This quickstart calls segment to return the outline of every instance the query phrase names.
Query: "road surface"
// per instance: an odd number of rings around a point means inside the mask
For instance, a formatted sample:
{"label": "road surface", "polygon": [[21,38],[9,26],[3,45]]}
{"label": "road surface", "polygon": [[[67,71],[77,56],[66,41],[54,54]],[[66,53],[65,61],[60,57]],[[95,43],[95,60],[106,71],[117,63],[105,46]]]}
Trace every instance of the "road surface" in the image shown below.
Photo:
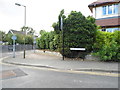
{"label": "road surface", "polygon": [[53,70],[48,68],[44,68],[36,67],[37,68],[30,66],[21,66],[6,64],[1,63],[2,67],[2,72],[3,76],[2,81],[2,88],[118,88],[118,77],[107,76],[86,74],[84,73],[61,71],[63,70]]}

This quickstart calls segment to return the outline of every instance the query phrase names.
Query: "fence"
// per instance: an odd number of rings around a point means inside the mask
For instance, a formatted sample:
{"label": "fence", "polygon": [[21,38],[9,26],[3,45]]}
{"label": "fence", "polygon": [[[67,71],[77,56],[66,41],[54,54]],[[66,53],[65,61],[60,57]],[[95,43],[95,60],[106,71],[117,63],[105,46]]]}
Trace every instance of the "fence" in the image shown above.
{"label": "fence", "polygon": [[[32,45],[24,45],[26,46],[22,45],[16,45],[15,47],[15,51],[23,51],[25,46],[26,51],[27,50],[32,50],[34,46]],[[10,52],[13,51],[13,45],[2,45],[2,53],[6,52]]]}

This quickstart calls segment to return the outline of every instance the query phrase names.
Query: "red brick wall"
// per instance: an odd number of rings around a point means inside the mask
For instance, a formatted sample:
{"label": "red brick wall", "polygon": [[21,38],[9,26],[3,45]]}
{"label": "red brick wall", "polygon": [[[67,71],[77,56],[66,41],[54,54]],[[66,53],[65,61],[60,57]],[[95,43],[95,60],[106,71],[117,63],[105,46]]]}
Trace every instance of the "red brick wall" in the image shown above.
{"label": "red brick wall", "polygon": [[113,18],[111,19],[106,19],[96,20],[96,24],[102,26],[120,26],[120,18]]}

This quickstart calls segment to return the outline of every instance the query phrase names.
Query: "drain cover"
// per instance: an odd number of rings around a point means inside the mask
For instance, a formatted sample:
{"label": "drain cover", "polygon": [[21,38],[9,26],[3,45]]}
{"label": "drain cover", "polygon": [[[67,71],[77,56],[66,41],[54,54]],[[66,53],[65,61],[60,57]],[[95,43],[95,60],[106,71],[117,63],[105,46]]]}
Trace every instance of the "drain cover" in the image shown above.
{"label": "drain cover", "polygon": [[1,72],[0,73],[0,78],[1,80],[13,78],[27,75],[27,74],[20,69],[16,69],[12,70],[5,70]]}

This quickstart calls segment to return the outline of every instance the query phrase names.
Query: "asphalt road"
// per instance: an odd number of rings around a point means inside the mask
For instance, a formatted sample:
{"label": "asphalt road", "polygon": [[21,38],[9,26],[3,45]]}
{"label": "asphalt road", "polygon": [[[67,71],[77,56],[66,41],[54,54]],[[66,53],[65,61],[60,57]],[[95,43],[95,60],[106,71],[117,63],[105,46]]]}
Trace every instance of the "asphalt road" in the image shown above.
{"label": "asphalt road", "polygon": [[2,65],[3,76],[4,74],[2,81],[2,88],[118,88],[118,77],[104,76],[94,75],[79,73],[67,72],[63,71],[65,72],[58,70],[60,71],[55,70],[51,70],[48,68],[36,68],[28,66],[17,66],[5,64]]}

